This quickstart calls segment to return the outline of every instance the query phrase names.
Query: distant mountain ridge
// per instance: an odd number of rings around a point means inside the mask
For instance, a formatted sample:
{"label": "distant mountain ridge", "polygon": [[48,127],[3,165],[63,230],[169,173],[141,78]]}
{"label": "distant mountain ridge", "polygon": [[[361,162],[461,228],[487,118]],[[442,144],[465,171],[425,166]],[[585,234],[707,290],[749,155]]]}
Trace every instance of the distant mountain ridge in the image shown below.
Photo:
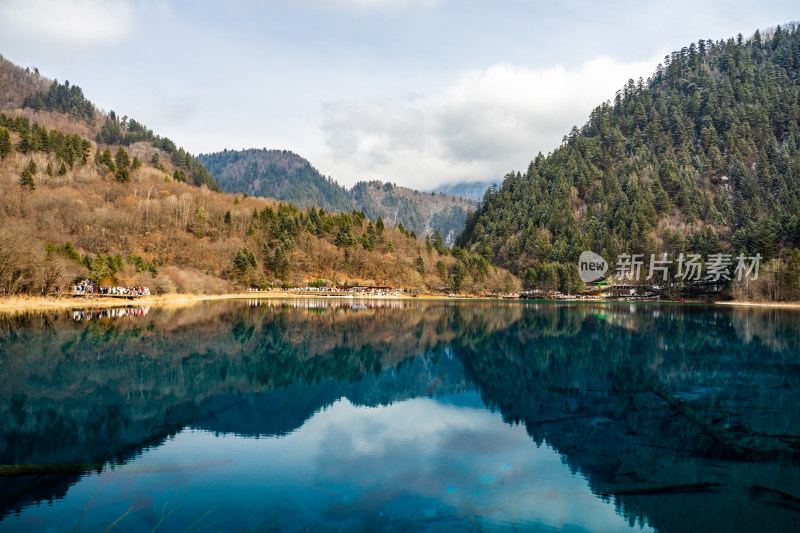
{"label": "distant mountain ridge", "polygon": [[457,234],[464,229],[467,213],[478,208],[476,199],[454,195],[419,191],[386,182],[376,181],[360,181],[349,190],[337,183],[333,178],[322,175],[309,161],[291,151],[262,149],[226,150],[221,152],[199,155],[198,159],[206,166],[225,192],[267,197],[290,202],[303,208],[320,207],[328,211],[348,212],[354,210],[362,211],[371,219],[375,220],[379,217],[392,226],[399,223],[419,236],[432,235],[437,231],[441,234],[446,245],[451,244]]}
{"label": "distant mountain ridge", "polygon": [[359,182],[349,191],[351,196],[360,210],[364,211],[367,216],[375,219],[379,216],[390,225],[401,223],[410,231],[415,231],[419,236],[432,235],[438,230],[446,246],[451,245],[465,224],[467,214],[478,207],[478,202],[467,198],[419,191],[375,180],[377,181]]}
{"label": "distant mountain ridge", "polygon": [[480,201],[482,200],[487,190],[493,185],[499,185],[502,181],[500,178],[493,180],[486,180],[474,182],[461,182],[449,184],[445,184],[429,190],[431,191],[444,194],[469,198]]}

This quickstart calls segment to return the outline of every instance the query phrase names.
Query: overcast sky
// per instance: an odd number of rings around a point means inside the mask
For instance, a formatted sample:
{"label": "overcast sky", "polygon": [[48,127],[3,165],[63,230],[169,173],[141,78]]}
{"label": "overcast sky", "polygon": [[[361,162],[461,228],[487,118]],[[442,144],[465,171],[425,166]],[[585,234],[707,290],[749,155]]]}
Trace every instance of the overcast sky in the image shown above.
{"label": "overcast sky", "polygon": [[38,67],[43,75],[79,85],[99,107],[132,117],[194,153],[257,147],[289,149],[309,159],[319,170],[348,186],[361,179],[378,179],[423,189],[447,182],[496,179],[513,170],[524,170],[537,152],[551,152],[573,125],[582,125],[593,107],[612,96],[630,78],[647,77],[667,54],[701,38],[717,40],[800,19],[796,2],[719,1],[715,2],[570,1],[560,4],[531,0],[241,0],[226,1],[82,0],[0,0],[0,54],[22,66]]}

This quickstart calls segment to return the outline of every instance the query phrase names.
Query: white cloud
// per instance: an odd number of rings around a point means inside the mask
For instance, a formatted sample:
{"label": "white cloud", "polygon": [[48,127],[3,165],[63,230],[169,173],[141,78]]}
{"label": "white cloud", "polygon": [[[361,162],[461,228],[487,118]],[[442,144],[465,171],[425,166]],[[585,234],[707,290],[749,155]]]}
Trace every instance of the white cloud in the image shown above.
{"label": "white cloud", "polygon": [[135,20],[135,11],[131,4],[124,0],[75,0],[68,2],[57,0],[4,0],[0,7],[0,45],[3,49],[25,47],[32,47],[54,53],[60,53],[88,49],[92,47],[116,44],[128,36]]}
{"label": "white cloud", "polygon": [[654,69],[657,61],[623,63],[607,57],[597,57],[574,69],[559,67],[539,69],[507,64],[499,64],[465,73],[458,80],[437,93],[371,101],[347,101],[329,102],[323,106],[322,130],[326,140],[327,152],[312,155],[324,170],[347,185],[361,179],[382,179],[424,188],[444,182],[469,181],[500,177],[512,170],[525,170],[529,161],[540,151],[547,153],[556,147],[573,126],[585,124],[591,110],[605,100],[611,99],[629,78],[647,77]]}

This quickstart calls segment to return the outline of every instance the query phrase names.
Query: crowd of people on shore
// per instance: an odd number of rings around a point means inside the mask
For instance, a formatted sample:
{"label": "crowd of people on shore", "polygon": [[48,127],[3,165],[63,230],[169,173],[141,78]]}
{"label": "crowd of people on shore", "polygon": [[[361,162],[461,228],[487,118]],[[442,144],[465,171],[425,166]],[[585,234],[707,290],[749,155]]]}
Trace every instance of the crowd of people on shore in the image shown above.
{"label": "crowd of people on shore", "polygon": [[333,294],[367,296],[397,296],[405,292],[404,290],[392,287],[377,287],[355,286],[337,287],[301,287],[290,289],[290,292],[299,293],[321,293],[327,295]]}
{"label": "crowd of people on shore", "polygon": [[85,279],[74,286],[73,295],[95,295],[118,296],[130,296],[137,297],[146,296],[151,294],[149,288],[145,287],[111,287],[99,286],[89,279]]}
{"label": "crowd of people on shore", "polygon": [[267,289],[263,289],[254,287],[248,288],[247,292],[274,292],[302,294],[318,294],[327,295],[340,294],[343,296],[351,295],[368,296],[396,296],[410,292],[404,289],[389,287],[348,286],[341,286],[329,287],[323,286],[319,287],[311,286],[303,286],[284,289],[271,288]]}

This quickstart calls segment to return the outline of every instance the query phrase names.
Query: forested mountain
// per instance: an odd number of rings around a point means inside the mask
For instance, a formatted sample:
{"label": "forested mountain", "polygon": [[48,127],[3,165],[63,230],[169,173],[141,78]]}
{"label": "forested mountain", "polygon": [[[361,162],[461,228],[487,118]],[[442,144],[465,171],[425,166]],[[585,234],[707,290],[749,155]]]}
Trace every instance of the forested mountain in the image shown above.
{"label": "forested mountain", "polygon": [[477,202],[457,196],[427,193],[379,181],[359,182],[349,191],[330,177],[325,177],[305,159],[289,151],[281,150],[250,149],[239,151],[228,150],[198,156],[226,192],[273,198],[307,208],[312,206],[321,207],[328,211],[349,211],[356,209],[364,212],[368,218],[375,220],[380,217],[393,226],[399,224],[419,237],[432,236],[438,231],[448,246],[453,243],[455,237],[464,227],[467,211],[477,208]]}
{"label": "forested mountain", "polygon": [[0,113],[0,295],[47,292],[87,277],[102,285],[149,286],[155,294],[173,292],[216,293],[244,287],[299,284],[320,280],[421,288],[448,286],[455,289],[514,289],[515,280],[503,269],[490,269],[485,259],[445,247],[439,239],[424,243],[399,224],[394,228],[355,209],[336,213],[313,207],[303,210],[291,204],[221,193],[203,164],[167,138],[159,137],[140,123],[113,113],[101,115],[75,84],[47,82],[43,91],[40,75],[0,61],[0,94],[5,95],[5,110]]}
{"label": "forested mountain", "polygon": [[539,153],[525,172],[508,173],[500,187],[490,189],[457,242],[525,277],[528,287],[575,287],[577,258],[583,250],[593,250],[613,261],[621,253],[667,253],[674,259],[682,252],[702,254],[703,259],[713,252],[764,256],[759,288],[732,286],[745,297],[799,298],[800,294],[800,126],[800,31],[795,24],[721,41],[701,40],[669,55],[648,80],[629,81],[611,101],[597,106],[582,129],[574,128],[559,147],[546,157]]}
{"label": "forested mountain", "polygon": [[491,186],[499,184],[502,180],[489,180],[474,182],[462,182],[442,185],[430,191],[449,195],[464,197],[476,200],[482,200],[485,193]]}
{"label": "forested mountain", "polygon": [[283,150],[251,149],[238,151],[225,149],[221,152],[209,154],[200,154],[198,158],[218,181],[225,192],[232,193],[245,193],[251,196],[267,197],[289,202],[303,208],[314,206],[330,211],[350,211],[356,207],[349,197],[347,190],[330,177],[325,177],[305,159],[289,151]]}

